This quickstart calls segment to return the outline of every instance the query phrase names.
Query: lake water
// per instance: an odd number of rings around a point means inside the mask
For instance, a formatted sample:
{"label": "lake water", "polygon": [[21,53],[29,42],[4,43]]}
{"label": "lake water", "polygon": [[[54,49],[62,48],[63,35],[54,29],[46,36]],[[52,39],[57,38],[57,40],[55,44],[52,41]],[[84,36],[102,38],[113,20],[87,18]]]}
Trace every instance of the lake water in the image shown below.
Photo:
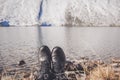
{"label": "lake water", "polygon": [[115,56],[120,57],[120,28],[118,27],[0,27],[0,65],[7,65],[14,64],[21,60],[25,60],[28,64],[36,64],[38,61],[38,48],[43,45],[45,45],[49,46],[52,51],[52,49],[53,47],[58,46],[62,47],[65,53],[68,60],[73,60],[78,59],[82,56],[87,56],[91,59],[101,59],[106,60],[112,56],[112,57]]}

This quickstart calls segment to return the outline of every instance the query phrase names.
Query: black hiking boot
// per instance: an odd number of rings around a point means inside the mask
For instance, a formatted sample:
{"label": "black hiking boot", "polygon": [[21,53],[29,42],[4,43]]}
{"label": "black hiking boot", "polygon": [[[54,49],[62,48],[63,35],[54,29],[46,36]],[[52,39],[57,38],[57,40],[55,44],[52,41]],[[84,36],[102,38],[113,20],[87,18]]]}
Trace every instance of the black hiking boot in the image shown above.
{"label": "black hiking boot", "polygon": [[55,47],[54,49],[53,47],[52,54],[52,70],[55,76],[56,77],[52,80],[67,80],[67,79],[64,72],[66,72],[64,70],[66,59],[65,55],[63,51],[60,47]]}
{"label": "black hiking boot", "polygon": [[36,80],[52,80],[51,77],[51,59],[52,61],[50,49],[46,46],[42,46],[40,49],[40,54],[39,52],[40,58],[40,68],[38,76]]}

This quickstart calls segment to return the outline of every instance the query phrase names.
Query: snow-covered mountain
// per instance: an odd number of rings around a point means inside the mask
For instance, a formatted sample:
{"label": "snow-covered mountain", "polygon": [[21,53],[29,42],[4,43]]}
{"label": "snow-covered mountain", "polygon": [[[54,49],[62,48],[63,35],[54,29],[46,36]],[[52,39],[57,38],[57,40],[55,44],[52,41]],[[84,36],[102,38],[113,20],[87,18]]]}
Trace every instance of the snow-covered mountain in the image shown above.
{"label": "snow-covered mountain", "polygon": [[81,26],[120,26],[120,0],[0,0],[0,23],[4,23],[6,20],[6,23],[9,23],[9,25],[28,25],[45,24],[49,24],[58,26],[61,25],[72,26],[70,25]]}
{"label": "snow-covered mountain", "polygon": [[38,16],[39,9],[40,3],[42,1],[38,0],[0,0],[0,19],[1,23],[3,21],[9,21],[9,24],[12,25],[31,25],[36,24],[39,22],[36,20],[36,16]]}

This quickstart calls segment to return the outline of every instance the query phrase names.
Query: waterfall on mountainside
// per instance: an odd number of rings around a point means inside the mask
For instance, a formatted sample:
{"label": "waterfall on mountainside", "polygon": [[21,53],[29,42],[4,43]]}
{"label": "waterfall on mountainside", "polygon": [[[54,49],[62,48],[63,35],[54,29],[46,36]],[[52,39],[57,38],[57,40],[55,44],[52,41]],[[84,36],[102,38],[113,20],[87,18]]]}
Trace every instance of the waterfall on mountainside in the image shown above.
{"label": "waterfall on mountainside", "polygon": [[42,8],[43,4],[43,0],[42,0],[40,4],[40,7],[38,15],[38,19],[39,21],[42,15],[43,9]]}

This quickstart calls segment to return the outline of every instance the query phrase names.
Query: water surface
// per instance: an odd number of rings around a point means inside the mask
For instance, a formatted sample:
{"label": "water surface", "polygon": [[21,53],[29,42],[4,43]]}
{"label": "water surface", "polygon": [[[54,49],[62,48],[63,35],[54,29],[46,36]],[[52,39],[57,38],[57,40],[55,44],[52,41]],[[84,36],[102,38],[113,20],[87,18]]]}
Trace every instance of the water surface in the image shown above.
{"label": "water surface", "polygon": [[82,56],[87,56],[91,58],[92,59],[101,59],[106,60],[112,56],[115,56],[120,57],[120,34],[120,28],[118,27],[0,27],[0,65],[7,65],[16,63],[21,60],[23,59],[24,60],[29,64],[36,64],[38,61],[38,48],[43,45],[47,45],[50,47],[51,51],[53,47],[58,46],[62,47],[65,52],[66,55],[68,60],[71,60],[78,59]]}

